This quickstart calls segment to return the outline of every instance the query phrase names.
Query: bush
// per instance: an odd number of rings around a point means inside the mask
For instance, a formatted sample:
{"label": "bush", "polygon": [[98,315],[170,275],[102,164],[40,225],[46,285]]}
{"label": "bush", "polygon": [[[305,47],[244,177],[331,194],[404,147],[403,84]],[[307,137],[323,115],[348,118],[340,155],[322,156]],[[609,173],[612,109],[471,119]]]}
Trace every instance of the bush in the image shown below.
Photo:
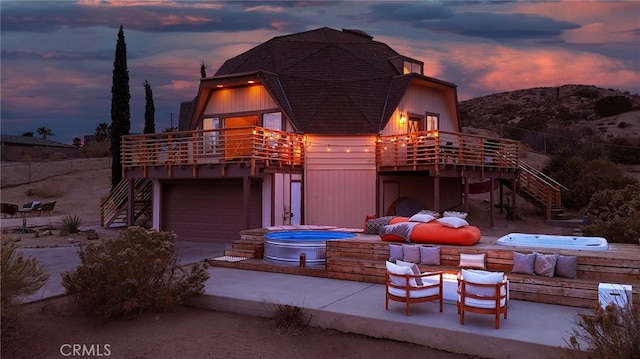
{"label": "bush", "polygon": [[0,284],[2,289],[0,293],[1,311],[1,318],[2,348],[10,341],[17,328],[18,321],[17,314],[17,301],[22,298],[32,294],[39,290],[46,282],[50,276],[44,270],[43,266],[38,264],[37,260],[33,258],[24,259],[22,255],[16,252],[17,246],[11,241],[6,239],[2,239],[1,248],[1,274]]}
{"label": "bush", "polygon": [[78,233],[82,220],[76,213],[72,216],[68,215],[63,217],[62,219],[60,231],[60,235],[67,235],[73,233]]}
{"label": "bush", "polygon": [[612,116],[627,112],[632,110],[633,106],[631,101],[628,97],[619,95],[620,96],[609,96],[597,101],[594,110],[597,115],[601,117],[605,117]]}
{"label": "bush", "polygon": [[[612,304],[603,309],[600,305],[594,308],[593,315],[579,313],[575,324],[580,328],[573,330],[566,348],[567,356],[571,358],[590,358],[594,359],[615,358],[623,358],[636,359],[640,358],[640,312],[638,303],[631,304],[627,301],[627,305],[622,307]],[[586,348],[583,352],[580,342],[585,344]]]}
{"label": "bush", "polygon": [[151,310],[165,311],[181,305],[187,297],[201,294],[204,290],[204,283],[209,277],[206,264],[202,262],[195,263],[186,269],[178,266],[174,250],[175,234],[144,229],[139,227],[129,227],[116,238],[106,240],[98,244],[91,244],[79,251],[81,265],[74,270],[63,273],[62,282],[68,293],[74,296],[82,310],[103,320],[111,317]]}
{"label": "bush", "polygon": [[277,304],[274,318],[277,332],[278,334],[291,336],[302,335],[301,329],[309,324],[311,316],[304,313],[303,309],[297,306]]}
{"label": "bush", "polygon": [[583,228],[583,233],[587,235],[600,236],[605,237],[609,242],[620,243],[630,243],[639,244],[640,232],[640,184],[637,183],[618,190],[612,189],[606,189],[598,192],[593,195],[586,210],[586,214],[592,217],[592,223]]}
{"label": "bush", "polygon": [[543,172],[569,189],[569,191],[562,191],[563,206],[570,209],[581,210],[588,206],[591,196],[596,192],[607,189],[621,189],[638,181],[627,175],[616,165],[606,158],[606,151],[599,148],[587,151],[582,151],[565,148],[554,154]]}

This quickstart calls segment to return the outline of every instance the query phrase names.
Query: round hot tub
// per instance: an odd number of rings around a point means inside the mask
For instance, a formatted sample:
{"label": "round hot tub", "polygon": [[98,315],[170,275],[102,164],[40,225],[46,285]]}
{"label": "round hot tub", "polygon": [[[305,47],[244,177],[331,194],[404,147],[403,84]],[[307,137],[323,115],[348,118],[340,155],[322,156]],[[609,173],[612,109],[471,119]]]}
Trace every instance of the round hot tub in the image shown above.
{"label": "round hot tub", "polygon": [[286,264],[298,264],[300,260],[300,255],[304,252],[306,259],[306,263],[311,265],[316,264],[324,264],[326,261],[326,240],[337,240],[355,237],[356,234],[336,231],[316,230],[296,230],[294,231],[285,231],[273,232],[265,234],[264,249],[264,258],[271,261]]}

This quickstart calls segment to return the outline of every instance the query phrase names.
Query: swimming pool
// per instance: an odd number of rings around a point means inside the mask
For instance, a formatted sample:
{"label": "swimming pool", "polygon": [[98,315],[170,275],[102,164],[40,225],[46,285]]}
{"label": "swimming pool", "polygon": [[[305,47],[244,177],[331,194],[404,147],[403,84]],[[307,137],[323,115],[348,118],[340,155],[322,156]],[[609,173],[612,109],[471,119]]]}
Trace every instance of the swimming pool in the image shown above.
{"label": "swimming pool", "polygon": [[265,234],[264,249],[264,255],[265,259],[284,264],[298,264],[300,261],[300,254],[305,254],[307,264],[322,264],[326,263],[326,241],[343,239],[355,237],[355,234],[346,232],[322,230],[296,230],[294,231],[283,231],[273,232]]}
{"label": "swimming pool", "polygon": [[608,248],[608,243],[606,239],[601,237],[567,236],[556,235],[534,234],[511,233],[498,239],[496,243],[500,245],[519,247],[547,248],[552,249],[566,249],[590,251],[606,251]]}

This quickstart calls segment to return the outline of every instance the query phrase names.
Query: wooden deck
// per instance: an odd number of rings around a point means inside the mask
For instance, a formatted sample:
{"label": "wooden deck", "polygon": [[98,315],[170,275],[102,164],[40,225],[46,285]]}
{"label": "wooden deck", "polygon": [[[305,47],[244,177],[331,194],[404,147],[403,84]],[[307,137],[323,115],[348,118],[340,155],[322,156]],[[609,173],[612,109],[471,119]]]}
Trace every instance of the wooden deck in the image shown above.
{"label": "wooden deck", "polygon": [[[590,308],[597,304],[599,283],[610,283],[629,284],[633,286],[633,300],[640,303],[640,245],[611,243],[608,251],[588,251],[515,248],[495,244],[493,238],[483,238],[480,243],[470,247],[441,245],[441,266],[420,266],[422,271],[435,270],[453,273],[458,272],[459,253],[487,253],[486,265],[488,270],[506,272],[510,282],[510,297],[514,299],[553,304]],[[327,241],[327,262],[325,266],[306,267],[274,265],[262,260],[263,242],[263,233],[246,231],[240,240],[235,242],[232,249],[227,251],[227,255],[248,257],[253,259],[236,262],[225,262],[211,261],[210,265],[283,273],[376,283],[384,283],[385,262],[389,257],[389,242],[382,242],[379,236],[359,234],[355,239]],[[576,255],[578,259],[577,278],[548,277],[511,273],[514,250],[523,253],[535,251],[542,253],[557,253],[565,255]]]}

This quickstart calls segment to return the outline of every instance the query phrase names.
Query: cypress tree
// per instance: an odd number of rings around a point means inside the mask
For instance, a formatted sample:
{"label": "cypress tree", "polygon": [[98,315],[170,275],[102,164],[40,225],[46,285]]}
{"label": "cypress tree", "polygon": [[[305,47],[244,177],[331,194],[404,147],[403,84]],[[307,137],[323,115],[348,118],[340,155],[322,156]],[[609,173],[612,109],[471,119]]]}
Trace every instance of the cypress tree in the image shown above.
{"label": "cypress tree", "polygon": [[144,134],[155,133],[155,108],[153,100],[153,95],[151,87],[146,79],[144,83],[145,91],[145,116],[144,114],[145,119]]}
{"label": "cypress tree", "polygon": [[122,24],[119,29],[115,53],[114,67],[112,80],[111,129],[112,174],[112,189],[122,180],[123,173],[121,159],[121,136],[129,134],[130,126],[130,109],[129,102],[130,98],[129,81],[129,76],[127,67],[126,46]]}

